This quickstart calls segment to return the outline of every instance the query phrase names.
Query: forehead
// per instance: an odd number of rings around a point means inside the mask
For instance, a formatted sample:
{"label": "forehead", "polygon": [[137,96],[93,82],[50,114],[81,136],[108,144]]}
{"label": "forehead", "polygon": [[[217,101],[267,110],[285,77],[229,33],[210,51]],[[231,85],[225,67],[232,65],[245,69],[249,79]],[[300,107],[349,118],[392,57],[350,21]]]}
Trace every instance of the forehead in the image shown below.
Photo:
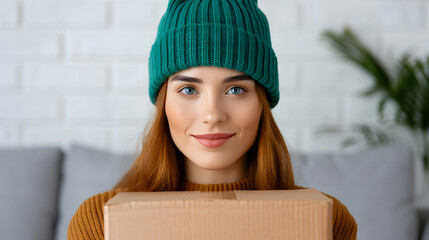
{"label": "forehead", "polygon": [[245,81],[252,82],[252,77],[247,74],[233,69],[221,68],[213,66],[201,66],[195,67],[190,68],[177,72],[169,77],[168,80],[170,82],[178,82],[183,81],[195,83],[214,82],[222,81],[222,83],[227,83],[237,81]]}
{"label": "forehead", "polygon": [[180,71],[173,74],[172,76],[179,75],[191,75],[208,74],[225,75],[240,74],[244,74],[244,73],[233,69],[223,68],[225,67],[207,66],[200,66],[196,67],[191,67]]}

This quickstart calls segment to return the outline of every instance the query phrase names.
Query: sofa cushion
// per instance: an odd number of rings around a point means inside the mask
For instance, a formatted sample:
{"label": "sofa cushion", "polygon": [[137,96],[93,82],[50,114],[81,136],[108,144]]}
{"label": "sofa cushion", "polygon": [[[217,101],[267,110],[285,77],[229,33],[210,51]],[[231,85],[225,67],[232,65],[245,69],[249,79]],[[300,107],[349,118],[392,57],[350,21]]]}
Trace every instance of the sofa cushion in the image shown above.
{"label": "sofa cushion", "polygon": [[52,147],[24,147],[22,148],[8,148],[0,149],[0,227],[1,239],[31,240],[49,240],[54,239],[54,234],[57,217],[57,206],[62,158],[63,155],[61,149]]}
{"label": "sofa cushion", "polygon": [[343,203],[354,217],[358,225],[357,239],[374,240],[382,239],[397,240],[415,240],[418,236],[418,215],[413,206],[413,172],[414,154],[409,146],[399,143],[395,143],[376,148],[351,152],[342,152],[334,153],[320,152],[297,153],[294,163],[300,165],[294,169],[301,169],[296,184],[307,187],[314,187],[318,190],[334,196]]}
{"label": "sofa cushion", "polygon": [[56,240],[66,240],[68,224],[80,205],[88,198],[96,194],[110,190],[131,165],[135,157],[128,155],[122,155],[92,148],[77,144],[72,144],[69,151],[66,154],[63,167],[63,179],[61,185],[59,208],[59,219],[56,231]]}

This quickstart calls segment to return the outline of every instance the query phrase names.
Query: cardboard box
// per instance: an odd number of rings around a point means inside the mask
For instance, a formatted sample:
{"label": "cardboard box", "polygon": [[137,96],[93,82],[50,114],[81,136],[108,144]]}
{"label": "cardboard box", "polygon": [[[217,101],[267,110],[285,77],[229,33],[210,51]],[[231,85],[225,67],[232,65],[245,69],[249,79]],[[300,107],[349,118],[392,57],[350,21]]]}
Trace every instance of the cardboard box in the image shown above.
{"label": "cardboard box", "polygon": [[184,191],[158,192],[120,192],[104,205],[104,228],[106,240],[130,240],[139,239],[150,240],[155,239],[164,240],[209,240],[213,239],[232,240],[280,239],[285,240],[332,240],[332,200],[313,188],[311,189],[289,190],[241,190],[214,192]]}

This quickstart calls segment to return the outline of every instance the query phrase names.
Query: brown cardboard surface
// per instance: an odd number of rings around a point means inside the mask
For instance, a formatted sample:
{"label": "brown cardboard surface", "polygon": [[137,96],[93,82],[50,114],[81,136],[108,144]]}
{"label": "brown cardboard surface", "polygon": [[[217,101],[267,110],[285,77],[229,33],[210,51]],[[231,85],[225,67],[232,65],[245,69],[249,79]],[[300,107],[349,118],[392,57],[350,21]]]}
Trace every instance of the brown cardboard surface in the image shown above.
{"label": "brown cardboard surface", "polygon": [[164,192],[120,192],[104,205],[104,228],[106,240],[162,239],[195,240],[205,239],[240,240],[272,239],[293,240],[332,240],[332,200],[313,188],[311,189],[289,190],[240,190],[217,192],[184,191]]}

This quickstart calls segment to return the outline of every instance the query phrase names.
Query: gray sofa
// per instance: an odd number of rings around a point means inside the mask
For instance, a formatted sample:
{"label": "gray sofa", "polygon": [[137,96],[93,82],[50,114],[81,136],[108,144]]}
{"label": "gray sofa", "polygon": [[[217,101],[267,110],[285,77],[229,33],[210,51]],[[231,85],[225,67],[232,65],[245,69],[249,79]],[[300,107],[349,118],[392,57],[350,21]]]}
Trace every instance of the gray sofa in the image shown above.
{"label": "gray sofa", "polygon": [[[40,147],[0,148],[0,183],[2,191],[0,191],[0,227],[1,239],[32,240],[66,240],[68,223],[81,203],[91,196],[110,189],[131,164],[135,157],[101,150],[78,144],[72,144],[69,150],[65,151],[57,147]],[[382,239],[397,240],[429,239],[426,223],[415,208],[413,198],[413,152],[404,144],[392,144],[374,149],[346,152],[291,153],[295,177],[297,184],[306,187],[314,187],[320,191],[333,195],[346,205],[358,223],[358,240],[378,240]]]}

